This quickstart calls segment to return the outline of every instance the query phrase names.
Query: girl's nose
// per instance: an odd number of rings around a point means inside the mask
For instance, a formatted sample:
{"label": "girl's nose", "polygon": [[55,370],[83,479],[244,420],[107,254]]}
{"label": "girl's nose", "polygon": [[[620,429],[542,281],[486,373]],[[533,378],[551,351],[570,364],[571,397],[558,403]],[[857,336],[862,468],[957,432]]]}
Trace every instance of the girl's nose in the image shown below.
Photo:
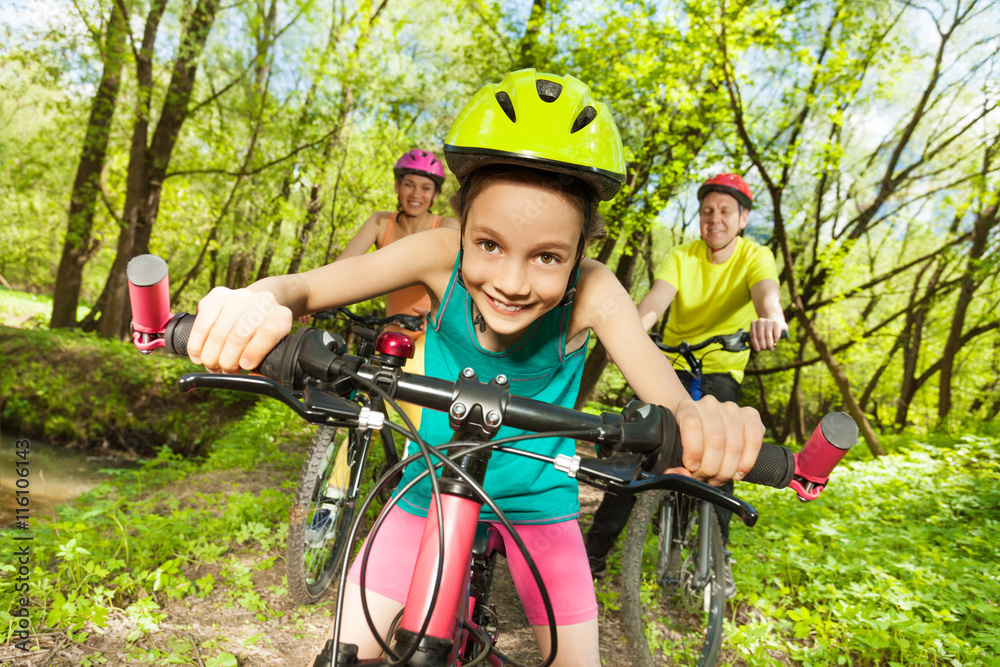
{"label": "girl's nose", "polygon": [[515,261],[504,261],[494,276],[493,283],[495,288],[503,295],[512,297],[527,295],[530,291],[530,286],[527,279],[527,275],[521,262]]}

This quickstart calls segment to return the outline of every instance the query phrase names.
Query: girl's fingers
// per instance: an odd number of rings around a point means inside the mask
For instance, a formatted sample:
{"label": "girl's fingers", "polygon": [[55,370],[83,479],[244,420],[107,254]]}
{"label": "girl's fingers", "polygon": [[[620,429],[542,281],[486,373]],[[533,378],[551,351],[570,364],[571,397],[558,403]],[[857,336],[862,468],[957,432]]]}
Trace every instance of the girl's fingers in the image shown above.
{"label": "girl's fingers", "polygon": [[700,468],[703,455],[702,418],[695,402],[690,399],[685,399],[674,409],[674,415],[680,435],[682,448],[682,460],[686,469],[693,472]]}
{"label": "girl's fingers", "polygon": [[246,290],[228,290],[216,288],[199,305],[199,313],[192,331],[193,350],[189,342],[189,351],[193,361],[203,364],[208,371],[233,373],[258,367],[265,356],[291,328],[292,315],[289,309],[278,304],[271,293]]}
{"label": "girl's fingers", "polygon": [[214,372],[235,372],[239,371],[238,360],[243,348],[252,333],[245,325],[236,327],[243,315],[249,299],[249,292],[245,290],[233,290],[226,295],[226,300],[208,334],[202,349],[201,359],[207,370]]}
{"label": "girl's fingers", "polygon": [[741,479],[749,472],[756,460],[763,440],[764,429],[758,413],[752,408],[741,408],[735,403],[721,403],[709,395],[696,402],[684,400],[674,412],[681,435],[684,467],[696,478],[705,480],[718,487],[730,479]]}
{"label": "girl's fingers", "polygon": [[193,363],[202,364],[202,358],[205,343],[225,303],[229,289],[221,287],[215,288],[199,302],[196,313],[196,318],[191,330],[187,346],[188,355]]}
{"label": "girl's fingers", "polygon": [[719,403],[719,412],[725,432],[724,455],[717,474],[711,479],[711,483],[720,485],[735,477],[738,471],[744,446],[744,425],[741,410],[737,404],[730,402]]}
{"label": "girl's fingers", "polygon": [[746,476],[754,466],[762,445],[765,429],[758,413],[754,408],[744,407],[740,409],[743,416],[743,450],[739,462],[738,471],[734,479],[741,479]]}
{"label": "girl's fingers", "polygon": [[700,467],[692,471],[697,478],[714,482],[719,475],[725,461],[726,451],[729,444],[729,438],[721,404],[713,396],[704,396],[697,403],[702,419],[703,453]]}
{"label": "girl's fingers", "polygon": [[291,329],[292,319],[292,311],[286,307],[275,304],[274,308],[270,310],[266,318],[256,330],[253,336],[242,349],[237,363],[239,368],[246,370],[252,370],[258,368],[266,356]]}

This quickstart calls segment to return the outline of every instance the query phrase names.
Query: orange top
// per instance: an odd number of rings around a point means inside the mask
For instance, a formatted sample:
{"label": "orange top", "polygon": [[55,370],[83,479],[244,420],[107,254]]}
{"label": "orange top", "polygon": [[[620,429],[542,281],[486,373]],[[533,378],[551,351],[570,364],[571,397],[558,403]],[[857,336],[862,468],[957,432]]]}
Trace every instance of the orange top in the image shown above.
{"label": "orange top", "polygon": [[[423,315],[431,309],[431,302],[430,297],[423,286],[416,285],[386,294],[386,312],[387,316],[396,314]],[[392,213],[387,224],[385,231],[377,247],[381,248],[391,243],[395,240],[397,213]],[[423,331],[415,332],[395,327],[389,329],[402,331],[415,340],[423,335]],[[435,216],[430,229],[439,228],[441,216]]]}

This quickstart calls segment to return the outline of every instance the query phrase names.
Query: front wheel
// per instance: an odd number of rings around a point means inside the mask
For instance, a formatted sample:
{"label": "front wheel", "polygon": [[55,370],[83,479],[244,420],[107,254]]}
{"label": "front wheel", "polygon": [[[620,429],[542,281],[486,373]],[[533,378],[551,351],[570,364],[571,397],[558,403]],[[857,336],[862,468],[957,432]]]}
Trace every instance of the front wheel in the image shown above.
{"label": "front wheel", "polygon": [[725,605],[724,577],[725,567],[721,532],[714,508],[709,504],[687,496],[670,492],[642,493],[637,501],[629,522],[622,555],[623,623],[633,665],[645,667],[663,664],[713,666],[718,660],[722,640]]}
{"label": "front wheel", "polygon": [[298,604],[312,604],[318,602],[328,588],[344,554],[357,504],[358,488],[351,480],[359,479],[355,473],[356,466],[361,465],[358,433],[353,430],[321,426],[306,456],[290,515],[287,554],[288,585],[293,600]]}

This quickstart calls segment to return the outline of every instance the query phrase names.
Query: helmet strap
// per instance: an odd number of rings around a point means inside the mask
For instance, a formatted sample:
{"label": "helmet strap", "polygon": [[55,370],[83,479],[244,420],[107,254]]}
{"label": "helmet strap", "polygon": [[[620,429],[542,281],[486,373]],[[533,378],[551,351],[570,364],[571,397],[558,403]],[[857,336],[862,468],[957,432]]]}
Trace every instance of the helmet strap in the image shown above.
{"label": "helmet strap", "polygon": [[585,203],[583,232],[580,239],[580,246],[577,253],[577,258],[569,279],[566,290],[558,306],[561,307],[569,306],[574,300],[579,272],[584,252],[584,248],[592,214],[592,205],[590,199],[586,198]]}
{"label": "helmet strap", "polygon": [[462,272],[462,265],[464,258],[464,234],[466,214],[466,201],[472,178],[468,178],[462,183],[459,194],[460,198],[459,210],[459,214],[462,220],[460,236],[460,245],[459,262],[456,279],[458,284],[464,289],[466,288]]}

